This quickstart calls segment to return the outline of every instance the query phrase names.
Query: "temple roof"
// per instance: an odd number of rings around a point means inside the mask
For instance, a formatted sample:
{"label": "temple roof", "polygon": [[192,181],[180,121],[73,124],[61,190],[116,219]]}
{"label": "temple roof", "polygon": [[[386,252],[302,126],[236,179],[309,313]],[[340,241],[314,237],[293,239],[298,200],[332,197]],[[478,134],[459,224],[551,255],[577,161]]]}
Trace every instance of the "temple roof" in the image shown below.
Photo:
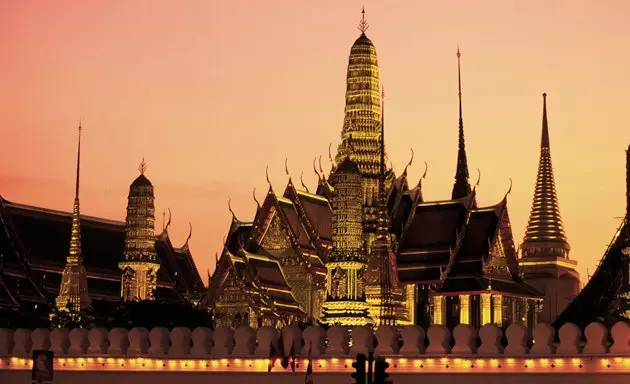
{"label": "temple roof", "polygon": [[[72,217],[71,213],[13,203],[0,198],[0,215],[3,231],[11,236],[13,247],[7,242],[1,242],[3,256],[2,269],[16,278],[27,279],[28,268],[36,283],[43,288],[45,297],[40,297],[41,302],[58,295],[61,276],[69,249],[68,241]],[[118,264],[123,254],[125,233],[125,223],[81,214],[82,255],[88,278],[88,287],[90,295],[93,299],[119,300],[121,279]],[[156,249],[161,267],[158,273],[158,297],[162,293],[171,298],[183,299],[182,295],[202,291],[204,286],[189,251],[178,250],[173,247],[168,236],[157,236],[156,241]],[[27,287],[22,283],[19,290],[23,290]],[[27,266],[23,265],[21,259],[27,260]],[[24,298],[30,294],[23,293]],[[36,299],[29,296],[28,300]]]}
{"label": "temple roof", "polygon": [[570,246],[567,241],[560,213],[551,158],[546,102],[546,94],[543,94],[543,107],[541,149],[535,191],[530,216],[522,245],[523,257],[568,257]]}

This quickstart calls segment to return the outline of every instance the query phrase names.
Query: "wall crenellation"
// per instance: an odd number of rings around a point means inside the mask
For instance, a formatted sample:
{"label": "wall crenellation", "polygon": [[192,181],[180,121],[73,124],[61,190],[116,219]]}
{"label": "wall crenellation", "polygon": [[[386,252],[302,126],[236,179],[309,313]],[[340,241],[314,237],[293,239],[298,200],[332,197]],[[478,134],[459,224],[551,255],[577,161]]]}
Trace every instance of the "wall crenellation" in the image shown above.
{"label": "wall crenellation", "polygon": [[[280,341],[287,356],[293,348],[296,355],[319,357],[351,357],[359,353],[374,352],[380,356],[446,355],[462,355],[511,356],[534,355],[538,356],[607,355],[623,356],[630,355],[630,323],[618,322],[609,329],[600,323],[591,323],[583,331],[574,324],[568,323],[561,327],[558,333],[559,342],[555,343],[555,329],[548,324],[538,323],[533,330],[533,347],[528,348],[528,337],[526,328],[517,324],[510,325],[505,332],[508,346],[502,346],[503,332],[497,325],[489,324],[482,327],[479,332],[469,325],[460,324],[451,331],[442,325],[433,325],[426,331],[418,326],[407,326],[403,327],[383,326],[374,331],[371,327],[363,326],[351,328],[332,326],[326,331],[318,326],[310,326],[303,331],[293,325],[280,330],[270,327],[255,329],[245,326],[234,330],[222,326],[213,331],[207,328],[190,329],[179,326],[170,331],[162,327],[150,329],[139,327],[130,329],[114,328],[109,331],[103,328],[85,329],[20,329],[14,330],[0,329],[0,356],[27,357],[35,350],[51,350],[58,356],[138,356],[157,357],[161,356],[184,357],[270,357],[271,349],[280,350]],[[482,341],[478,347],[477,338]]]}

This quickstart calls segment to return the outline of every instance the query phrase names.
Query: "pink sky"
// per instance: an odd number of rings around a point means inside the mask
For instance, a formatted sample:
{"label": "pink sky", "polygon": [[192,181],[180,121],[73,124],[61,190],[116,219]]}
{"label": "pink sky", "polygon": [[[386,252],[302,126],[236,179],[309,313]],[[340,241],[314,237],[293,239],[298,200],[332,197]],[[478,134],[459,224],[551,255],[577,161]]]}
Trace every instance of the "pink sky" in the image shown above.
{"label": "pink sky", "polygon": [[[228,198],[240,220],[251,220],[256,207],[251,192],[255,186],[260,201],[266,192],[265,165],[269,165],[272,183],[279,192],[285,187],[284,158],[295,178],[304,170],[304,180],[314,189],[313,157],[327,153],[328,143],[339,144],[343,115],[346,67],[350,47],[359,33],[356,28],[363,1],[317,1],[139,0],[131,1],[85,0],[23,1],[0,2],[0,133],[3,143],[0,153],[0,193],[8,200],[62,210],[72,210],[76,131],[79,118],[83,123],[81,206],[84,214],[123,220],[129,183],[136,177],[138,164],[144,155],[149,165],[147,175],[156,187],[157,232],[161,227],[161,212],[168,207],[174,213],[170,235],[177,246],[185,241],[190,220],[193,225],[191,248],[201,273],[212,268],[229,224]],[[399,174],[414,147],[417,159],[409,171],[412,180],[418,180],[427,161],[430,167],[424,189],[427,200],[449,198],[455,170],[457,138],[456,46],[461,45],[465,132],[473,183],[479,167],[482,175],[478,194],[481,204],[494,204],[502,198],[512,177],[515,186],[508,202],[516,240],[521,243],[530,208],[538,163],[543,92],[547,91],[552,154],[561,211],[572,250],[571,257],[579,261],[579,270],[585,281],[587,268],[592,274],[625,211],[625,149],[630,141],[628,102],[630,55],[630,2],[622,0],[506,1],[364,1],[370,28],[367,33],[377,48],[383,84],[387,91],[388,151]]]}

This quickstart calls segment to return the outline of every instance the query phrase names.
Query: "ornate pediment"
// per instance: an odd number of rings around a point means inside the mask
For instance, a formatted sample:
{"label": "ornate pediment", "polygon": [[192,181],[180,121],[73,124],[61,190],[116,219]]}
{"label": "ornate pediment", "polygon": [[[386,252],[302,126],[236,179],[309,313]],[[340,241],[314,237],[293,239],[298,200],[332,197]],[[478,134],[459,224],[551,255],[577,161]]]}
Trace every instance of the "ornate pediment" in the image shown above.
{"label": "ornate pediment", "polygon": [[265,222],[266,227],[263,233],[263,236],[260,243],[265,249],[272,250],[286,249],[292,247],[289,236],[283,226],[280,218],[276,211],[275,207],[272,207],[269,211],[268,218]]}

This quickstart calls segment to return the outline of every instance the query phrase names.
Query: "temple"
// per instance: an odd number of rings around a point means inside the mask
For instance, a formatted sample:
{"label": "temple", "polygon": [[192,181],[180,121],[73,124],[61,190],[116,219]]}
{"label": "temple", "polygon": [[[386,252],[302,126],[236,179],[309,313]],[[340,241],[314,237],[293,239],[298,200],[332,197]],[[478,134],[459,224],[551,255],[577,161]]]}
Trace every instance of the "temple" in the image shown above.
{"label": "temple", "polygon": [[520,264],[527,282],[545,295],[543,308],[539,316],[540,321],[552,324],[557,317],[577,295],[580,289],[580,279],[577,270],[577,262],[569,258],[570,246],[567,240],[560,213],[551,158],[550,142],[547,112],[547,94],[543,94],[542,132],[539,164],[533,202],[525,235],[521,248],[522,258]]}
{"label": "temple", "polygon": [[[199,302],[206,289],[198,272],[187,242],[181,247],[174,247],[168,234],[168,225],[157,236],[153,231],[153,186],[143,173],[131,184],[127,220],[123,222],[82,215],[79,211],[79,186],[80,140],[79,136],[74,212],[64,212],[12,202],[0,197],[0,309],[35,313],[43,318],[48,316],[53,308],[66,309],[68,302],[77,310],[87,309],[95,300],[112,303],[132,299],[158,299],[175,302]],[[132,280],[127,278],[129,273],[126,267],[131,269]],[[139,264],[144,268],[134,268]]]}
{"label": "temple", "polygon": [[358,29],[362,32],[351,48],[346,81],[346,104],[340,144],[329,175],[314,163],[319,182],[313,194],[302,182],[302,188],[295,187],[287,167],[288,181],[283,193],[276,193],[271,183],[264,201],[251,221],[239,221],[234,215],[205,300],[214,307],[215,324],[235,326],[246,323],[252,326],[288,324],[301,321],[348,326],[366,324],[380,325],[441,324],[451,327],[463,322],[478,328],[487,323],[506,325],[511,323],[534,324],[542,303],[542,294],[522,280],[507,207],[508,194],[493,206],[479,207],[476,202],[477,184],[471,189],[465,148],[462,109],[460,54],[458,49],[459,111],[459,147],[455,182],[452,198],[441,201],[426,201],[422,192],[422,177],[411,189],[407,178],[407,166],[399,176],[386,167],[384,108],[381,97],[376,49],[366,34],[367,26],[364,12]]}
{"label": "temple", "polygon": [[600,261],[596,271],[588,282],[575,298],[558,317],[554,322],[557,329],[567,322],[571,322],[579,326],[595,321],[609,325],[621,320],[630,321],[630,145],[626,152],[626,210],[625,217]]}

